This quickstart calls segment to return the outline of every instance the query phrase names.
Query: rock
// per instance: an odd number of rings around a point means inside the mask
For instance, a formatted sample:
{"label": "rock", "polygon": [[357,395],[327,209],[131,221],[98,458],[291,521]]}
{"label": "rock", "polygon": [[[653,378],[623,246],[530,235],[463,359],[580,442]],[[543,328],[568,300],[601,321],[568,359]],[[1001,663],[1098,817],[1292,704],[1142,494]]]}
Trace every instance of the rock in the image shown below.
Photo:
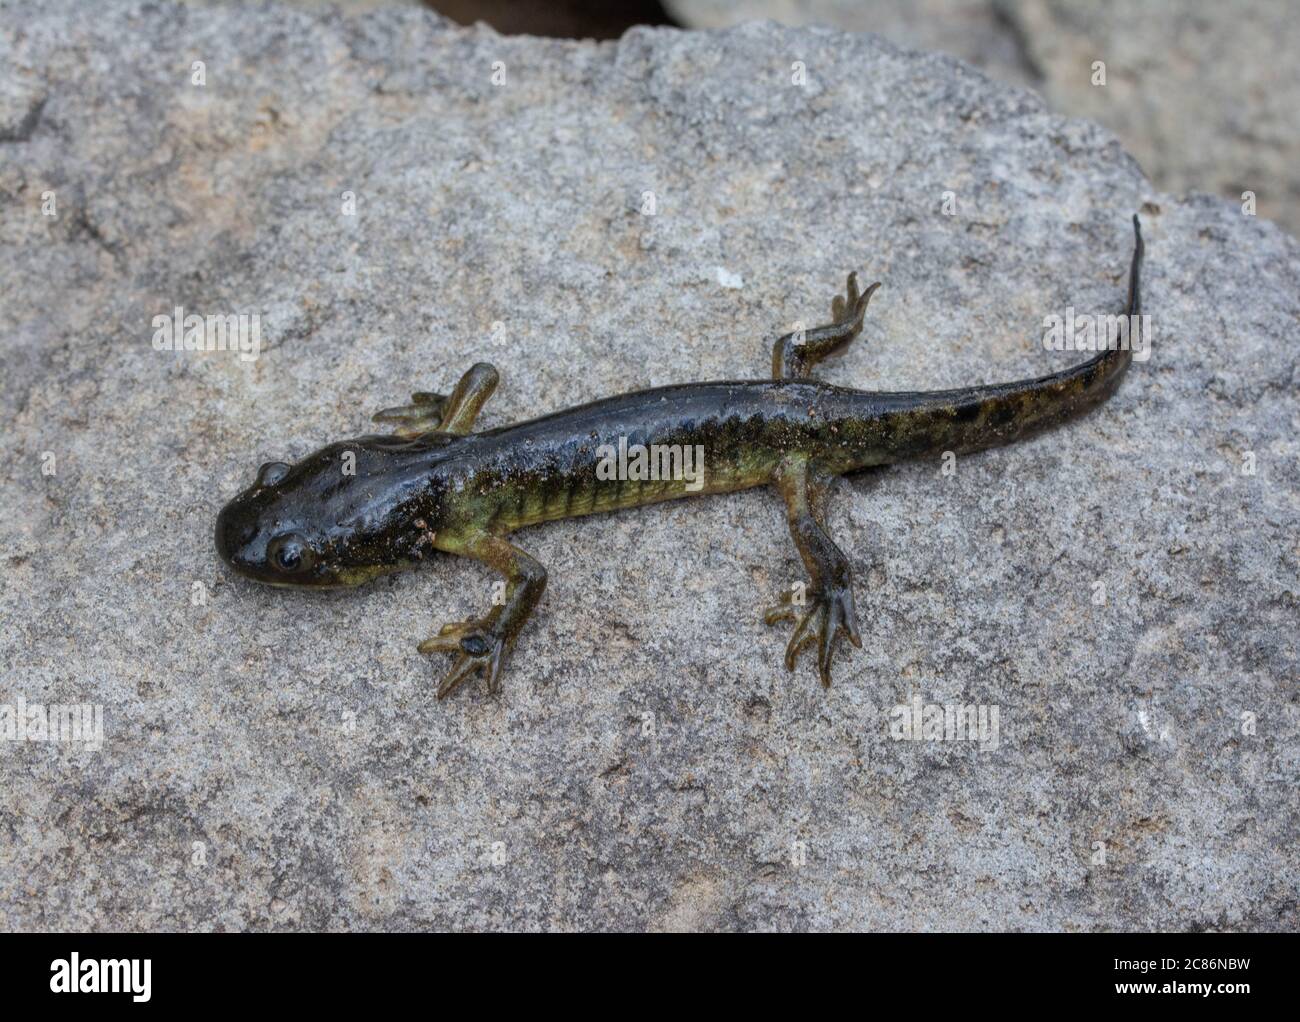
{"label": "rock", "polygon": [[[1295,111],[1300,105],[1300,80],[1293,55],[1300,49],[1300,22],[1289,0],[1243,0],[1229,4],[1206,0],[1159,0],[1138,4],[1118,4],[1110,0],[740,0],[665,0],[683,25],[716,27],[768,16],[793,25],[824,23],[849,30],[877,32],[902,45],[954,54],[1003,80],[1037,89],[1059,112],[1092,118],[1115,132],[1157,185],[1166,191],[1211,191],[1242,204],[1245,191],[1253,193],[1258,211],[1300,234],[1300,140]],[[1104,86],[1096,82],[1096,61],[1105,63]]]}
{"label": "rock", "polygon": [[665,7],[679,24],[696,28],[721,28],[769,18],[791,26],[823,25],[855,32],[874,32],[902,46],[951,54],[1004,81],[1032,88],[1041,78],[1039,71],[1026,61],[1022,40],[1017,38],[1013,23],[996,0],[664,0]]}
{"label": "rock", "polygon": [[[1,706],[99,705],[103,743],[0,740],[0,925],[7,929],[839,928],[1294,929],[1297,925],[1297,367],[1300,244],[1222,200],[1159,194],[1112,136],[948,59],[826,29],[638,30],[609,45],[499,36],[410,9],[365,14],[105,3],[8,4],[0,15],[0,95],[40,97],[36,122],[0,147],[0,452],[6,513],[0,519]],[[861,341],[825,378],[874,389],[941,388],[1038,374],[1079,359],[1041,345],[1045,315],[1120,307],[1135,211],[1143,214],[1154,351],[1106,406],[1048,435],[982,455],[901,465],[842,483],[829,525],[853,560],[866,648],[838,661],[834,688],[779,666],[787,634],[762,627],[759,610],[803,574],[773,495],[753,492],[555,524],[521,532],[519,542],[550,568],[550,585],[495,699],[475,686],[440,704],[417,640],[488,605],[491,577],[452,559],[351,592],[315,595],[256,587],[224,571],[212,551],[213,516],[265,460],[299,458],[326,441],[366,431],[371,411],[446,385],[478,358],[496,362],[504,381],[480,421],[490,427],[634,387],[765,374],[771,340],[794,322],[817,323],[849,268],[883,280]],[[155,351],[156,315],[260,315],[260,354]],[[913,699],[997,710],[997,741],[895,741],[890,725]]]}
{"label": "rock", "polygon": [[[1168,1],[1121,6],[1101,0],[1017,0],[1008,7],[1018,37],[1025,41],[1027,60],[1043,75],[1039,88],[1056,109],[1097,120],[1116,132],[1153,180],[1169,191],[1209,190],[1241,203],[1244,191],[1255,193],[1259,215],[1275,218],[1294,234],[1300,233],[1300,144],[1296,110],[1300,103],[1300,80],[1293,55],[1300,49],[1300,26],[1295,5],[1282,0],[1248,0],[1232,4]],[[1095,61],[1105,62],[1105,87],[1092,84]]]}

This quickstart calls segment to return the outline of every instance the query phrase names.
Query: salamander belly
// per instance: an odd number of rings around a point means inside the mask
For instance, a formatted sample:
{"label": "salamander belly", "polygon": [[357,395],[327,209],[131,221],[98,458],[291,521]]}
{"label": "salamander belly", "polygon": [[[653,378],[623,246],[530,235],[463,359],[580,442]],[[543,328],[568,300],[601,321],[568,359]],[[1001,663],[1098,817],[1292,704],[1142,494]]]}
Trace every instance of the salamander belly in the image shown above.
{"label": "salamander belly", "polygon": [[690,496],[731,492],[767,484],[785,456],[823,451],[836,426],[820,407],[830,390],[820,385],[741,381],[732,383],[700,384],[633,393],[501,429],[470,435],[457,442],[461,498],[474,502],[476,515],[510,529],[551,520],[629,508]]}
{"label": "salamander belly", "polygon": [[620,465],[616,457],[556,476],[539,486],[535,479],[502,487],[496,519],[510,529],[547,521],[632,508],[665,501],[706,494],[726,493],[762,485],[770,480],[775,461],[769,457],[709,459],[705,449],[702,462],[696,449],[678,472],[657,470],[658,466],[639,464],[636,460]]}

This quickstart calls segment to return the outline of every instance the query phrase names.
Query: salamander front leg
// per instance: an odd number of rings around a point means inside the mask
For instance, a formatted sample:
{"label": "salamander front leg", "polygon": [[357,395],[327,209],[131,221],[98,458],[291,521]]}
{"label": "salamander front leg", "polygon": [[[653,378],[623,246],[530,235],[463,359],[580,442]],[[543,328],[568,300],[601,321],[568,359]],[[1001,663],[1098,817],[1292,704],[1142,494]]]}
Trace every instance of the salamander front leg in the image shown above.
{"label": "salamander front leg", "polygon": [[828,478],[821,475],[800,457],[783,463],[773,482],[785,501],[792,538],[811,577],[811,587],[805,595],[805,605],[799,606],[792,592],[785,595],[783,603],[768,609],[764,618],[768,625],[796,619],[797,623],[786,650],[785,663],[787,670],[793,671],[801,651],[816,644],[818,668],[823,687],[831,685],[831,664],[842,633],[857,647],[862,647],[856,616],[849,561],[823,529],[821,508]]}
{"label": "salamander front leg", "polygon": [[411,405],[387,408],[374,415],[372,421],[396,424],[395,436],[410,437],[433,431],[463,435],[469,433],[479,412],[496,388],[499,378],[497,370],[489,363],[477,363],[463,374],[456,387],[450,395],[423,392],[413,393]]}
{"label": "salamander front leg", "polygon": [[471,676],[482,672],[490,692],[498,692],[504,661],[514,647],[519,632],[531,614],[546,585],[547,575],[545,568],[529,555],[502,538],[481,532],[458,534],[450,529],[438,532],[436,543],[437,548],[481,561],[504,575],[507,581],[504,603],[494,607],[482,618],[445,624],[437,635],[420,643],[418,648],[421,653],[449,653],[457,657],[437,690],[439,700],[449,695]]}
{"label": "salamander front leg", "polygon": [[436,430],[442,419],[442,414],[448,399],[448,395],[431,392],[416,392],[411,395],[411,404],[386,408],[372,416],[373,423],[392,424],[394,436],[413,437],[428,432]]}

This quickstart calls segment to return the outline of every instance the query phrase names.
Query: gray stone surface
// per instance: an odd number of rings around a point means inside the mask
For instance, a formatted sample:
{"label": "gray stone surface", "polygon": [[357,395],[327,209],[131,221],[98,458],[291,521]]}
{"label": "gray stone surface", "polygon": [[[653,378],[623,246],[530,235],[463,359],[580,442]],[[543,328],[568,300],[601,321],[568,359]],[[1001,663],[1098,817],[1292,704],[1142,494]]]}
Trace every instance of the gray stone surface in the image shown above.
{"label": "gray stone surface", "polygon": [[[1300,12],[1291,0],[1005,0],[665,0],[682,25],[716,27],[769,17],[790,25],[826,24],[854,31],[872,31],[906,46],[954,54],[1003,80],[1038,89],[1059,112],[1091,118],[1113,130],[1163,191],[1210,191],[1241,202],[1243,191],[1254,191],[1258,210],[1300,235],[1300,63]],[[1105,87],[1093,84],[1093,62],[1106,63]]]}
{"label": "gray stone surface", "polygon": [[1021,40],[1016,37],[1015,24],[996,0],[664,0],[664,6],[679,24],[694,28],[723,28],[760,20],[774,20],[788,26],[822,25],[857,32],[873,32],[903,46],[952,54],[1003,80],[1032,87],[1042,76],[1028,61]]}
{"label": "gray stone surface", "polygon": [[[765,25],[724,32],[634,31],[611,45],[500,37],[411,10],[362,15],[107,4],[6,5],[0,17],[0,487],[0,704],[101,704],[103,745],[0,741],[0,928],[1163,928],[1296,929],[1297,911],[1297,327],[1300,244],[1219,199],[1158,194],[1111,135],[943,57],[901,52],[879,38]],[[1144,214],[1155,350],[1110,403],[1086,419],[1024,444],[958,460],[907,464],[842,483],[830,525],[853,560],[866,639],[825,693],[806,664],[793,678],[779,666],[786,635],[760,625],[760,609],[801,574],[776,498],[761,491],[545,526],[519,534],[552,577],[497,699],[475,687],[440,705],[416,640],[488,603],[490,577],[452,560],[354,592],[313,596],[252,586],[221,569],[209,535],[216,510],[262,463],[364,430],[369,413],[490,358],[504,377],[482,420],[488,427],[636,386],[764,374],[770,340],[796,320],[817,323],[849,267],[883,279],[861,343],[825,375],[866,389],[940,388],[1040,373],[1078,359],[1040,345],[1045,314],[1118,307],[1137,209]],[[152,350],[152,318],[178,305],[195,312],[262,316],[261,358]],[[910,699],[998,707],[999,746],[891,740],[891,708]],[[791,62],[806,62],[808,85],[790,85]]]}

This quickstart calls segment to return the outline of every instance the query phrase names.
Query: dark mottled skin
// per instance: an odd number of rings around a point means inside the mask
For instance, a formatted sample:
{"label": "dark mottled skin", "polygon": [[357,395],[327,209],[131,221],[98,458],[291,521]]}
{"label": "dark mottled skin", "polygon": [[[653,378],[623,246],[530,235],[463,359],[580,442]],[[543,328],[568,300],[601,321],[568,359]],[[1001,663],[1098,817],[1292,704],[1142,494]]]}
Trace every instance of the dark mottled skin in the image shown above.
{"label": "dark mottled skin", "polygon": [[[451,395],[415,394],[413,404],[380,412],[375,420],[397,424],[393,435],[368,435],[323,448],[295,465],[264,464],[254,485],[227,504],[216,520],[216,545],[223,559],[242,574],[262,582],[295,587],[352,586],[384,573],[416,566],[435,549],[480,559],[506,576],[505,600],[480,619],[450,624],[419,648],[457,657],[438,691],[444,697],[474,673],[483,672],[491,691],[498,687],[503,662],[545,586],[543,567],[504,538],[514,529],[538,522],[695,495],[773,484],[786,502],[791,533],[812,579],[804,600],[793,593],[767,612],[767,622],[796,621],[785,660],[791,670],[802,649],[816,647],[821,681],[829,686],[832,657],[842,636],[860,647],[848,560],[825,532],[821,514],[828,481],[836,475],[903,459],[974,450],[1010,442],[1089,409],[1111,395],[1132,359],[1129,349],[1105,350],[1086,363],[1058,373],[1014,383],[930,392],[867,392],[835,387],[808,378],[815,363],[844,349],[860,330],[875,283],[861,294],[851,274],[845,296],[834,299],[832,324],[775,342],[772,379],[678,385],[625,394],[505,427],[471,434],[474,418],[495,387],[498,373],[486,363],[470,368]],[[621,437],[630,445],[700,445],[705,453],[701,487],[692,490],[685,479],[603,481],[597,474],[600,445],[618,446]],[[1137,218],[1126,315],[1139,314],[1142,242]]]}

